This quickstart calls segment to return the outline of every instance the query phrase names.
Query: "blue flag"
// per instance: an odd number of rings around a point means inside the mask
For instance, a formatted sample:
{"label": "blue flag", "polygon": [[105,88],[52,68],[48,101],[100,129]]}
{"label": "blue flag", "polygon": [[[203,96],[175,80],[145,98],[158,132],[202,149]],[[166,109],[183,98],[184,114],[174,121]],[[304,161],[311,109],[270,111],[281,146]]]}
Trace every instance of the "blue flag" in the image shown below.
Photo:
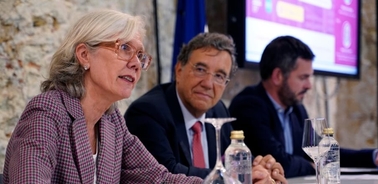
{"label": "blue flag", "polygon": [[178,0],[177,6],[176,19],[175,32],[174,43],[172,63],[172,80],[173,82],[174,71],[175,65],[177,61],[177,57],[182,47],[182,45],[188,43],[193,37],[202,32],[204,32],[204,28],[206,23],[205,0]]}

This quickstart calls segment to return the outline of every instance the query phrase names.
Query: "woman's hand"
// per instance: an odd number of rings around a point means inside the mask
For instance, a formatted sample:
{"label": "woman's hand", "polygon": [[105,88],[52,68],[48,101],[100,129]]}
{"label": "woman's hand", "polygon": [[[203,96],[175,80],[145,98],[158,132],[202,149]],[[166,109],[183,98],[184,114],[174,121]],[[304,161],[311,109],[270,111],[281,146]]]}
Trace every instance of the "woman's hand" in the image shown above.
{"label": "woman's hand", "polygon": [[273,156],[272,156],[269,154],[264,157],[263,157],[260,155],[256,157],[253,161],[253,168],[260,165],[261,166],[267,170],[270,175],[270,176],[274,181],[275,182],[270,181],[270,183],[279,183],[286,184],[288,183],[284,175],[284,171],[283,168],[280,163],[276,162],[276,161]]}

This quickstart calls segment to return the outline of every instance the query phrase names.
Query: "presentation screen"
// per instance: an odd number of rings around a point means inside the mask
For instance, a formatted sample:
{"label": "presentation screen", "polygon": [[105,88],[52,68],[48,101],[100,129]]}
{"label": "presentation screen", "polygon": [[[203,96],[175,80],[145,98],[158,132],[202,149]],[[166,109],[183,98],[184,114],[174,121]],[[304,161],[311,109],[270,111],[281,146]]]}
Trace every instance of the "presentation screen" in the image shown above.
{"label": "presentation screen", "polygon": [[313,66],[316,74],[359,78],[359,17],[360,5],[358,0],[245,0],[231,6],[233,1],[229,1],[229,27],[228,25],[229,34],[234,38],[237,45],[238,57],[239,66],[244,67],[257,65],[260,60],[263,50],[270,41],[279,36],[286,35],[290,35],[300,39],[310,47],[315,55]]}

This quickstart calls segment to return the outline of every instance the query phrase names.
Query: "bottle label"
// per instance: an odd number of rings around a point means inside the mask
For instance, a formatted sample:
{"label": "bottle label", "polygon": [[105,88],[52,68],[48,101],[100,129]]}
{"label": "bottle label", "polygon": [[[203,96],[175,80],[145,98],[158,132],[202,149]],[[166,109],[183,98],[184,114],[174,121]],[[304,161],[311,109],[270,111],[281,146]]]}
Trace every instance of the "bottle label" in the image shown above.
{"label": "bottle label", "polygon": [[241,173],[251,173],[251,169],[252,165],[251,162],[252,164],[251,158],[249,158],[248,154],[239,154],[241,153],[234,155],[229,155],[229,162],[227,165],[229,166],[228,170],[229,169],[234,172]]}

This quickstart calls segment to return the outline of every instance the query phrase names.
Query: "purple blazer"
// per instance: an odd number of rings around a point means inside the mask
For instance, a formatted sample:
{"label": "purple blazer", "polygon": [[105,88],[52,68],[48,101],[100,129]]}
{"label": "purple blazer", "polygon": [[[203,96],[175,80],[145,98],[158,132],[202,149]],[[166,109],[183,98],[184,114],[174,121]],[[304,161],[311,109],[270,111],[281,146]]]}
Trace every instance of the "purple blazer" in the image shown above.
{"label": "purple blazer", "polygon": [[63,91],[53,90],[34,97],[27,105],[14,131],[7,147],[4,170],[4,183],[84,183],[88,184],[93,183],[95,167],[97,164],[97,183],[202,183],[202,179],[195,177],[187,177],[184,175],[175,175],[168,172],[166,168],[158,163],[145,148],[141,143],[138,138],[131,134],[126,127],[123,117],[117,109],[112,113],[103,115],[99,121],[99,144],[96,163],[94,162],[87,132],[85,120],[79,99],[71,97]]}

